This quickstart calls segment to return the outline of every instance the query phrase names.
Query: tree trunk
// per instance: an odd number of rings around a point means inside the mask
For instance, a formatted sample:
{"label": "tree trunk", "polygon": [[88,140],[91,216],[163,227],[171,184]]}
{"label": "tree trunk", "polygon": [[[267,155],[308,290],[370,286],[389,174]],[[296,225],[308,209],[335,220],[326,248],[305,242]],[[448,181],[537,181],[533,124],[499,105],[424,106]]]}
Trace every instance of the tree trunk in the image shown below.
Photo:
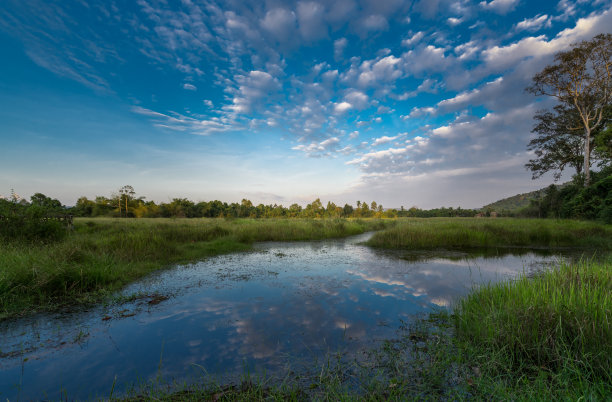
{"label": "tree trunk", "polygon": [[591,154],[590,143],[591,131],[587,124],[585,127],[585,139],[584,162],[584,167],[585,177],[584,186],[587,187],[590,185],[590,152]]}

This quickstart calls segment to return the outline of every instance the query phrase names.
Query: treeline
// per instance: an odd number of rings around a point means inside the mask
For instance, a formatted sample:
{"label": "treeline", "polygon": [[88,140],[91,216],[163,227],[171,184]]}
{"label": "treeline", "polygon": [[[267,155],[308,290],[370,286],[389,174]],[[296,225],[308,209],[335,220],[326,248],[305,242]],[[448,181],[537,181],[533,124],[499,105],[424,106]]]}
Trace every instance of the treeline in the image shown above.
{"label": "treeline", "polygon": [[132,186],[125,186],[110,197],[98,196],[92,200],[85,197],[80,197],[74,207],[65,207],[57,200],[40,193],[33,195],[29,202],[14,193],[7,199],[0,198],[0,215],[26,215],[31,206],[39,214],[44,210],[51,214],[69,214],[79,217],[86,217],[171,218],[327,218],[349,218],[440,217],[474,217],[479,211],[468,209],[445,207],[425,210],[414,207],[407,209],[386,209],[375,201],[369,203],[357,201],[355,206],[347,204],[341,207],[330,201],[325,205],[318,198],[304,207],[295,203],[287,207],[278,204],[254,205],[249,199],[244,199],[239,203],[228,203],[217,200],[211,201],[194,202],[185,198],[175,198],[168,202],[157,203],[153,201],[146,201],[144,197],[137,197]]}
{"label": "treeline", "polygon": [[402,206],[400,210],[396,210],[396,217],[415,217],[420,218],[443,217],[473,217],[480,213],[478,210],[457,208],[449,207],[442,207],[433,209],[425,210],[414,207],[406,210]]}
{"label": "treeline", "polygon": [[211,201],[194,202],[185,198],[175,198],[166,203],[156,203],[152,201],[146,201],[142,198],[131,197],[124,194],[108,198],[99,195],[94,201],[81,196],[71,211],[75,216],[88,217],[104,216],[115,217],[154,218],[160,217],[197,218],[216,218],[220,217],[231,218],[303,218],[376,217],[392,217],[396,216],[392,210],[385,210],[373,200],[370,204],[358,201],[357,208],[347,204],[342,207],[338,206],[332,202],[328,202],[325,207],[319,198],[304,207],[297,204],[291,204],[288,208],[277,204],[265,204],[254,205],[249,199],[244,199],[239,203],[228,203],[217,200]]}
{"label": "treeline", "polygon": [[470,210],[447,208],[441,208],[430,210],[422,210],[414,207],[408,210],[385,209],[374,200],[370,203],[357,201],[356,206],[347,204],[340,206],[328,201],[325,206],[318,198],[304,207],[295,203],[287,207],[277,204],[262,204],[254,205],[249,199],[244,199],[239,203],[228,203],[217,200],[211,201],[204,201],[196,203],[185,198],[176,198],[167,203],[157,203],[125,194],[119,194],[110,198],[99,196],[92,200],[82,196],[71,210],[75,216],[88,217],[104,216],[111,217],[118,217],[153,218],[158,217],[213,218],[221,217],[230,218],[359,218],[363,217],[390,218],[398,217],[474,216],[477,211]]}

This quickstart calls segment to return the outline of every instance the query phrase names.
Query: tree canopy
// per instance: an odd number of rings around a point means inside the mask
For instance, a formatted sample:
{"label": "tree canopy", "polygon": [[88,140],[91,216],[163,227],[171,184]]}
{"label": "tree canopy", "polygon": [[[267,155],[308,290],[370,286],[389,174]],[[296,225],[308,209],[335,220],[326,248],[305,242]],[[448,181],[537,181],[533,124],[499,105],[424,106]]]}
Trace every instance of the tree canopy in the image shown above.
{"label": "tree canopy", "polygon": [[598,134],[604,131],[607,121],[605,117],[612,98],[611,90],[612,66],[612,33],[596,35],[592,40],[574,44],[570,50],[557,53],[554,59],[555,63],[546,67],[533,77],[533,84],[526,89],[537,96],[545,95],[557,98],[560,107],[553,112],[539,112],[536,118],[539,122],[534,129],[540,136],[527,147],[536,151],[537,159],[531,161],[525,166],[534,172],[534,178],[549,170],[560,172],[567,165],[576,167],[574,150],[579,141],[572,132],[581,132],[580,142],[582,146],[581,156],[583,160],[582,165],[585,186],[590,185],[590,170],[592,163],[591,158]]}

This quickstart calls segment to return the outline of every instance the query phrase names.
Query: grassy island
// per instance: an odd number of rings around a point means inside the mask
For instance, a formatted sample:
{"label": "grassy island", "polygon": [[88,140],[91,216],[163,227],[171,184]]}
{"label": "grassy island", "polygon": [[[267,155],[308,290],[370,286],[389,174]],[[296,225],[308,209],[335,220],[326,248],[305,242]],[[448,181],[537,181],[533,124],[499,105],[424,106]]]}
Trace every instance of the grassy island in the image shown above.
{"label": "grassy island", "polygon": [[398,219],[398,224],[385,230],[377,232],[366,244],[370,246],[381,248],[415,250],[442,249],[497,248],[578,248],[604,250],[612,250],[612,226],[590,221],[538,219],[496,218],[438,218],[422,219]]}

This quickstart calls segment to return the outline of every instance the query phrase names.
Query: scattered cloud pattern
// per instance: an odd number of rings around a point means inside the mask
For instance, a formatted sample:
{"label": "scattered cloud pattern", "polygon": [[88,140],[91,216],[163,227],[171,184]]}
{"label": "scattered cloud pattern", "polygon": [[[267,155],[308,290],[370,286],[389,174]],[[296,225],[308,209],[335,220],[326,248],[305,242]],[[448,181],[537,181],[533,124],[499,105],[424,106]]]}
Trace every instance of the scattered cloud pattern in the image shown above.
{"label": "scattered cloud pattern", "polygon": [[[376,188],[397,204],[424,177],[444,179],[439,183],[459,177],[474,181],[498,171],[499,191],[506,179],[513,183],[527,175],[522,167],[529,158],[524,145],[529,141],[533,114],[543,104],[523,91],[531,77],[571,44],[612,29],[611,1],[566,0],[534,3],[516,0],[469,2],[464,0],[410,1],[333,0],[269,2],[186,0],[178,3],[155,0],[140,0],[128,5],[113,1],[59,2],[9,0],[0,11],[0,31],[18,41],[31,62],[59,77],[78,83],[102,97],[115,96],[131,101],[134,115],[147,120],[153,126],[169,132],[210,136],[241,132],[273,134],[286,143],[287,156],[336,159],[349,169],[357,169],[358,177],[335,195],[354,196]],[[422,205],[432,204],[438,195],[435,190],[420,199]],[[383,187],[390,180],[405,183],[404,193],[397,186]],[[448,196],[448,200],[473,203],[474,198]],[[138,75],[146,77],[148,85],[135,85]],[[171,83],[182,92],[166,89],[165,83]],[[482,191],[477,197],[485,200],[489,195]]]}

